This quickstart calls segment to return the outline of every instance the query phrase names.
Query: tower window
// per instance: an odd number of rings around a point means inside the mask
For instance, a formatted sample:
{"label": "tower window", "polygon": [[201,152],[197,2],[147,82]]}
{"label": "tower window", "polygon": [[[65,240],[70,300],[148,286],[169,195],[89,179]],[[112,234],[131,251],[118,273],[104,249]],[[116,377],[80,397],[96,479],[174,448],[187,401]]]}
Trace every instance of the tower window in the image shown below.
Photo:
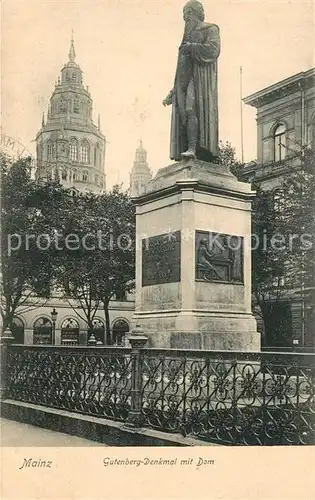
{"label": "tower window", "polygon": [[76,142],[77,141],[74,141],[70,142],[70,160],[76,162],[78,159],[78,146]]}
{"label": "tower window", "polygon": [[75,81],[76,81],[76,74],[74,71],[72,74],[72,80]]}
{"label": "tower window", "polygon": [[80,161],[81,163],[88,164],[89,162],[89,145],[87,141],[83,141],[81,145],[80,154]]}
{"label": "tower window", "polygon": [[65,101],[61,100],[60,103],[59,108],[59,112],[62,113],[66,113],[67,111],[67,105]]}
{"label": "tower window", "polygon": [[79,102],[76,98],[74,101],[74,113],[80,114],[79,113],[80,109]]}
{"label": "tower window", "polygon": [[94,165],[98,167],[100,164],[100,148],[99,143],[97,143],[94,150]]}
{"label": "tower window", "polygon": [[285,125],[281,124],[276,127],[276,128],[274,132],[274,161],[278,162],[279,161],[283,160],[285,157],[286,150],[285,139],[286,130]]}
{"label": "tower window", "polygon": [[55,154],[55,147],[54,143],[50,142],[49,141],[47,148],[47,156],[49,160],[54,158]]}

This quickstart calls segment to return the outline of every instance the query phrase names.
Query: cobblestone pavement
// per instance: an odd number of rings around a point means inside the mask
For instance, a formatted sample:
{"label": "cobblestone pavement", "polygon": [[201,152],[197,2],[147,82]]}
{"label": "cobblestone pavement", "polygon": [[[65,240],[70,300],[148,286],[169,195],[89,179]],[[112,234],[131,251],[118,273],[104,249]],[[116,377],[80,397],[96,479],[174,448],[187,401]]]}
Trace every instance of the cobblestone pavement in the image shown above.
{"label": "cobblestone pavement", "polygon": [[31,425],[10,420],[1,418],[0,420],[1,446],[6,447],[30,447],[34,446],[49,447],[76,447],[107,446],[104,444],[74,436],[41,428]]}

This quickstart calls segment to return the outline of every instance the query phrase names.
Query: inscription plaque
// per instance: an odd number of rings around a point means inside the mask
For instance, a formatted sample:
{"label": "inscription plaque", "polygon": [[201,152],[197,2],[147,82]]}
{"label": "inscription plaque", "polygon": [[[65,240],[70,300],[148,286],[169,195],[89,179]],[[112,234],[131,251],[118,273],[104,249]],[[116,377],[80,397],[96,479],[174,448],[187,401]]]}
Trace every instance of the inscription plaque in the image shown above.
{"label": "inscription plaque", "polygon": [[180,280],[180,261],[181,239],[181,235],[180,231],[177,231],[148,238],[142,240],[142,286],[146,286],[159,284],[179,282]]}
{"label": "inscription plaque", "polygon": [[243,283],[243,237],[239,236],[203,231],[196,231],[195,243],[196,247],[196,280],[225,282],[236,283]]}

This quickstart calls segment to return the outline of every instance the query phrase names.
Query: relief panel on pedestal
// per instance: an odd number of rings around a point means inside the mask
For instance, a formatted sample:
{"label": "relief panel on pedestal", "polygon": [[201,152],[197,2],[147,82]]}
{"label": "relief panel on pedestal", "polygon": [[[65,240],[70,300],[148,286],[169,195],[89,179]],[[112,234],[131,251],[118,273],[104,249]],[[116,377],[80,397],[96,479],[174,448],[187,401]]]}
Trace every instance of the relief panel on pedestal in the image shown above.
{"label": "relief panel on pedestal", "polygon": [[180,263],[181,241],[181,235],[180,231],[176,231],[147,238],[142,240],[142,287],[161,284],[180,282]]}
{"label": "relief panel on pedestal", "polygon": [[243,245],[244,247],[243,237],[234,235],[224,234],[205,231],[196,231],[195,241],[196,269],[196,273],[195,277],[196,281],[217,282],[222,282],[236,284],[244,284],[244,279],[243,258],[244,254]]}

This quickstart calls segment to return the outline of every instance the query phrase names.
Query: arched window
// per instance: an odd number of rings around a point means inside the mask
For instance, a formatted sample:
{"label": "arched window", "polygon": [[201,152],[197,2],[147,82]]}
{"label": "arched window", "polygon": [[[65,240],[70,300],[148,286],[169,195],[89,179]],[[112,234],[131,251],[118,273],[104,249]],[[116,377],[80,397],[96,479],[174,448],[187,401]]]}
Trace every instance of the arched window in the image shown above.
{"label": "arched window", "polygon": [[73,170],[73,174],[72,177],[73,181],[77,180],[77,171],[75,170]]}
{"label": "arched window", "polygon": [[100,148],[99,143],[96,143],[94,151],[94,164],[97,168],[99,166],[100,162]]}
{"label": "arched window", "polygon": [[62,170],[62,180],[67,180],[67,172],[64,168],[64,170]]}
{"label": "arched window", "polygon": [[127,321],[123,319],[117,319],[114,323],[112,330],[113,332],[113,341],[114,345],[122,345],[124,336],[129,332],[129,325]]}
{"label": "arched window", "polygon": [[61,344],[64,345],[78,345],[79,341],[79,325],[78,323],[75,319],[69,318],[63,321],[61,328]]}
{"label": "arched window", "polygon": [[59,107],[59,112],[62,113],[66,113],[67,111],[67,105],[66,101],[62,100],[60,100]]}
{"label": "arched window", "polygon": [[76,162],[78,161],[78,144],[76,140],[72,139],[70,142],[70,160]]}
{"label": "arched window", "polygon": [[24,342],[24,325],[21,319],[19,318],[13,318],[11,329],[14,339],[14,343],[21,344],[25,343]]}
{"label": "arched window", "polygon": [[118,288],[115,293],[115,299],[118,301],[125,301],[127,297],[126,292],[125,290],[121,289]]}
{"label": "arched window", "polygon": [[104,343],[105,326],[103,321],[102,320],[97,318],[93,320],[93,333],[97,341]]}
{"label": "arched window", "polygon": [[84,170],[82,178],[83,182],[87,182],[88,180],[88,173],[85,171]]}
{"label": "arched window", "polygon": [[33,344],[51,344],[52,342],[52,324],[51,322],[48,318],[42,317],[36,320],[33,327]]}
{"label": "arched window", "polygon": [[76,74],[74,71],[72,74],[72,80],[75,81],[76,81]]}
{"label": "arched window", "polygon": [[85,164],[89,164],[89,160],[90,150],[88,142],[85,140],[83,140],[81,144],[80,153],[80,162]]}
{"label": "arched window", "polygon": [[50,160],[54,159],[55,155],[55,145],[54,143],[50,141],[47,146],[47,156],[48,160]]}
{"label": "arched window", "polygon": [[286,128],[284,124],[280,124],[275,128],[274,133],[274,161],[278,162],[279,161],[283,160],[285,158],[286,148],[285,140]]}

